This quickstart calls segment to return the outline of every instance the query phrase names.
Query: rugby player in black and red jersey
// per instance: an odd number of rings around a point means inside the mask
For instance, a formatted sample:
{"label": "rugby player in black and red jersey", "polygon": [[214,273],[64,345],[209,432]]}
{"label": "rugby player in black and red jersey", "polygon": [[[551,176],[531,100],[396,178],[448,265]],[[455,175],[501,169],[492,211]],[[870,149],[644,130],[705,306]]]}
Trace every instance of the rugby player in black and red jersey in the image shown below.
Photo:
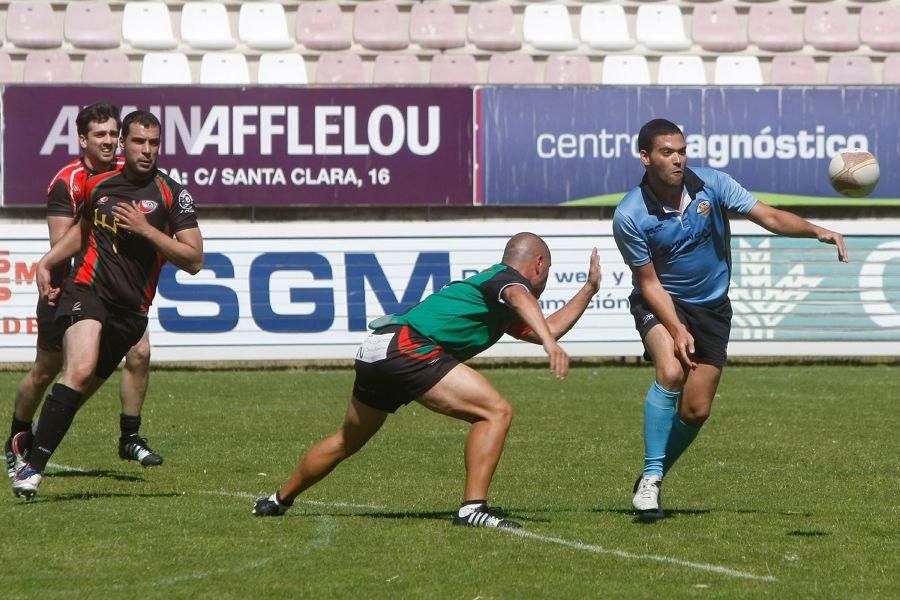
{"label": "rugby player in black and red jersey", "polygon": [[[65,329],[63,340],[64,364],[62,374],[44,403],[27,463],[17,471],[12,485],[15,495],[30,498],[36,494],[47,462],[64,437],[86,395],[107,379],[131,347],[141,339],[147,327],[147,313],[156,291],[159,274],[166,260],[192,275],[200,271],[203,261],[203,242],[196,218],[193,199],[187,190],[157,169],[156,165],[160,144],[161,126],[157,118],[147,111],[134,111],[124,119],[120,143],[125,161],[122,170],[98,175],[89,180],[84,195],[80,228],[72,228],[40,261],[37,268],[37,279],[41,297],[58,306],[56,319]],[[61,290],[51,285],[50,270],[80,251],[78,265],[67,278]]]}
{"label": "rugby player in black and red jersey", "polygon": [[[86,107],[79,112],[75,122],[83,155],[67,163],[54,177],[48,189],[47,200],[47,218],[51,248],[78,220],[88,177],[98,174],[121,169],[124,160],[116,157],[120,120],[118,107],[106,102],[99,102]],[[37,349],[34,363],[17,388],[10,434],[5,444],[8,476],[12,479],[19,468],[24,465],[33,438],[31,430],[32,420],[47,389],[62,369],[62,341],[64,329],[55,323],[56,307],[40,300],[36,309],[38,327]],[[144,466],[162,465],[162,457],[151,449],[140,435],[141,412],[148,386],[150,349],[147,333],[126,355],[120,386],[121,405],[119,454],[124,459],[136,460]],[[59,288],[72,266],[67,260],[56,267],[51,274],[51,285]]]}

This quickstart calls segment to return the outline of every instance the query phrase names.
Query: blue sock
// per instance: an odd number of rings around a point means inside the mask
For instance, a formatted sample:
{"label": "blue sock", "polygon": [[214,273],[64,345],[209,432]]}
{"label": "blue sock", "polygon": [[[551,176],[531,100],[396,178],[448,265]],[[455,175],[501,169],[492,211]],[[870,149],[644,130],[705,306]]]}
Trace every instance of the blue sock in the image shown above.
{"label": "blue sock", "polygon": [[643,474],[662,477],[664,472],[663,463],[666,456],[666,450],[672,428],[673,422],[677,415],[676,407],[680,392],[668,391],[654,381],[647,394],[644,404],[644,421],[645,455]]}
{"label": "blue sock", "polygon": [[701,428],[685,423],[676,413],[666,449],[666,453],[663,468],[664,473],[668,473],[674,464],[678,459],[690,445],[699,433]]}

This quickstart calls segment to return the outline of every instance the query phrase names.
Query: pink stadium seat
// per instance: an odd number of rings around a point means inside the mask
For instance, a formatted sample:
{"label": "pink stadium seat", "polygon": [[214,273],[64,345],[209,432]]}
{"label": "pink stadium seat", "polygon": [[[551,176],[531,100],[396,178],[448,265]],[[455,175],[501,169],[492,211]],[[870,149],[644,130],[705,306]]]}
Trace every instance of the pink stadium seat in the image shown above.
{"label": "pink stadium seat", "polygon": [[884,63],[883,74],[883,84],[888,85],[900,85],[900,54],[894,54],[887,57]]}
{"label": "pink stadium seat", "polygon": [[113,51],[97,51],[86,53],[83,64],[82,75],[82,83],[133,83],[129,60],[125,52]]}
{"label": "pink stadium seat", "polygon": [[18,47],[33,49],[42,49],[55,48],[62,45],[62,36],[57,24],[50,2],[40,2],[24,1],[22,2],[10,2],[6,13],[6,38]]}
{"label": "pink stadium seat", "polygon": [[894,5],[867,5],[861,9],[859,31],[862,43],[867,44],[871,49],[880,51],[891,52],[900,51],[900,6]]}
{"label": "pink stadium seat", "polygon": [[65,52],[51,51],[39,51],[30,53],[26,57],[24,71],[24,83],[75,83],[70,57]]}
{"label": "pink stadium seat", "polygon": [[871,59],[867,56],[841,56],[837,55],[830,58],[827,79],[827,84],[846,85],[870,85],[875,83],[874,73]]}
{"label": "pink stadium seat", "polygon": [[413,4],[410,15],[409,33],[411,41],[425,48],[436,49],[446,49],[464,47],[465,39],[457,30],[455,14],[452,5],[439,2],[430,2],[422,4]]}
{"label": "pink stadium seat", "polygon": [[859,46],[857,31],[852,28],[848,12],[844,6],[831,4],[813,5],[806,8],[804,35],[807,43],[812,44],[817,50],[830,51],[849,51],[856,50]]}
{"label": "pink stadium seat", "polygon": [[802,49],[804,45],[802,34],[793,17],[790,7],[784,4],[773,3],[764,5],[755,5],[750,8],[748,23],[749,38],[750,42],[762,50],[778,52],[796,51]]}
{"label": "pink stadium seat", "polygon": [[362,84],[366,83],[362,60],[359,54],[351,53],[325,53],[320,55],[316,67],[316,74],[315,81],[319,84]]}
{"label": "pink stadium seat", "polygon": [[5,53],[0,53],[0,83],[16,83],[20,81],[18,77],[16,77],[14,69],[10,55]]}
{"label": "pink stadium seat", "polygon": [[548,57],[545,74],[545,83],[550,84],[591,84],[591,70],[590,61],[588,57],[584,55],[568,56],[562,55],[555,55]]}
{"label": "pink stadium seat", "polygon": [[782,55],[773,57],[770,79],[772,85],[815,85],[819,83],[814,57],[807,55]]}
{"label": "pink stadium seat", "polygon": [[501,51],[516,50],[520,49],[522,44],[522,37],[515,24],[513,12],[511,6],[506,4],[492,2],[485,4],[476,4],[470,5],[467,23],[467,33],[468,41],[483,50]]}
{"label": "pink stadium seat", "polygon": [[452,84],[463,85],[479,83],[477,64],[474,56],[467,54],[439,54],[434,57],[431,64],[430,79],[432,84]]}
{"label": "pink stadium seat", "polygon": [[65,39],[75,47],[90,49],[107,49],[119,47],[120,42],[120,36],[114,25],[112,13],[108,5],[101,2],[71,2],[66,7],[64,29]]}
{"label": "pink stadium seat", "polygon": [[397,7],[392,2],[378,0],[357,5],[354,15],[353,32],[353,39],[365,48],[379,50],[394,50],[405,49],[408,45],[408,38],[407,33],[403,28]]}
{"label": "pink stadium seat", "polygon": [[536,70],[531,56],[524,54],[494,54],[489,61],[487,79],[489,84],[537,84]]}
{"label": "pink stadium seat", "polygon": [[306,47],[315,50],[345,50],[351,46],[351,40],[349,34],[344,30],[343,19],[340,8],[337,3],[327,2],[303,3],[298,7],[295,26],[295,35],[298,41]]}
{"label": "pink stadium seat", "polygon": [[421,84],[425,82],[418,59],[415,55],[405,54],[378,55],[374,61],[373,84]]}
{"label": "pink stadium seat", "polygon": [[721,3],[713,5],[699,5],[694,9],[692,23],[693,31],[692,35],[694,43],[698,44],[705,50],[713,52],[732,52],[747,49],[747,30],[738,19],[737,12],[732,5]]}

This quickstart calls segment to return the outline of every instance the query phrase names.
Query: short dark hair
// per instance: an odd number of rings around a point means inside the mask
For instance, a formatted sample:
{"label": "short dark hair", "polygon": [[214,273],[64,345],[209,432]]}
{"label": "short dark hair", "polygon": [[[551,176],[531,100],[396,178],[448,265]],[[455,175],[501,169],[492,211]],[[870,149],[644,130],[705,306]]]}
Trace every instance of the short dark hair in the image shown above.
{"label": "short dark hair", "polygon": [[645,151],[649,154],[652,150],[654,141],[656,137],[664,135],[684,134],[677,125],[666,119],[653,119],[642,126],[638,135],[638,149]]}
{"label": "short dark hair", "polygon": [[126,116],[122,124],[122,137],[127,138],[129,131],[131,125],[135,123],[148,128],[151,127],[156,127],[161,129],[161,124],[157,117],[148,111],[140,110],[135,110]]}
{"label": "short dark hair", "polygon": [[86,135],[89,131],[89,124],[92,122],[103,123],[110,119],[114,119],[118,127],[121,123],[119,109],[114,105],[108,102],[98,102],[85,107],[81,110],[76,117],[76,126],[78,135]]}

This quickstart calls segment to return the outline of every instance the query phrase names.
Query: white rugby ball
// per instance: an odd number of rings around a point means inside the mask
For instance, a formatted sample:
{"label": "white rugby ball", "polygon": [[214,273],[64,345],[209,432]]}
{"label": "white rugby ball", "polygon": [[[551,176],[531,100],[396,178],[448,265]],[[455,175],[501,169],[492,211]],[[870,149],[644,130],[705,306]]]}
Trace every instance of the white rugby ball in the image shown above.
{"label": "white rugby ball", "polygon": [[878,183],[880,174],[878,162],[874,155],[866,151],[855,149],[845,149],[838,152],[832,159],[829,166],[829,174],[832,186],[839,193],[852,198],[859,198],[867,196],[874,190]]}

